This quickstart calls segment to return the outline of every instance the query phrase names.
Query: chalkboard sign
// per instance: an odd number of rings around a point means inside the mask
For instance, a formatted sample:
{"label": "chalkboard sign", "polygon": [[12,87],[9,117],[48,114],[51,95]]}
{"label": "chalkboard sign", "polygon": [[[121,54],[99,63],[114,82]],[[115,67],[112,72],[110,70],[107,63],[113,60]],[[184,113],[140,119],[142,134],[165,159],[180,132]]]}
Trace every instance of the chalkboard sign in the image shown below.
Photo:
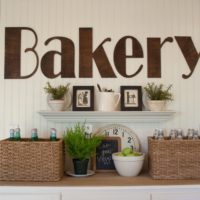
{"label": "chalkboard sign", "polygon": [[117,152],[121,150],[121,138],[119,137],[105,137],[102,141],[101,145],[96,149],[96,155],[93,162],[94,162],[94,170],[98,172],[99,171],[111,171],[115,170],[115,167],[112,158],[112,153]]}

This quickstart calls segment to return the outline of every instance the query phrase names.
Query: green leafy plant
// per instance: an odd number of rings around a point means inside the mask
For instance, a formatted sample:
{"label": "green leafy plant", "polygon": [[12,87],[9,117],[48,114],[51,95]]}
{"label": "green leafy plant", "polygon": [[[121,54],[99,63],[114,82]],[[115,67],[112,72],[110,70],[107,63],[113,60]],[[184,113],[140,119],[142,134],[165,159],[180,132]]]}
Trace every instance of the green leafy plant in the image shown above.
{"label": "green leafy plant", "polygon": [[146,87],[144,87],[144,91],[145,90],[147,95],[150,100],[166,100],[170,101],[173,100],[173,96],[171,92],[170,91],[172,87],[172,85],[170,85],[167,87],[166,87],[162,84],[157,85],[153,82],[154,83],[148,83]]}
{"label": "green leafy plant", "polygon": [[64,133],[63,138],[65,145],[65,147],[67,151],[72,158],[73,159],[78,159],[82,160],[87,159],[94,155],[96,151],[96,147],[99,146],[103,138],[103,136],[93,134],[88,137],[85,133],[85,128],[84,124],[82,125],[79,123],[77,123],[74,128],[70,128],[66,130],[65,135]]}
{"label": "green leafy plant", "polygon": [[58,100],[63,99],[65,94],[67,93],[69,89],[69,84],[70,86],[69,82],[68,84],[64,86],[65,85],[60,85],[56,87],[52,87],[50,83],[48,82],[47,81],[47,85],[48,86],[44,87],[45,92],[52,95],[52,97],[54,100]]}

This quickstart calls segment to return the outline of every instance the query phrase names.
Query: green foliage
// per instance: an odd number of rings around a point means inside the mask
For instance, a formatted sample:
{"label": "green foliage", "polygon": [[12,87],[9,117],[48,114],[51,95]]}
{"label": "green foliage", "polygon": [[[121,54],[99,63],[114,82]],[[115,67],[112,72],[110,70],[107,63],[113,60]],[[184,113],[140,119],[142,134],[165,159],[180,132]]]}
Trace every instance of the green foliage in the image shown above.
{"label": "green foliage", "polygon": [[58,100],[63,99],[65,94],[68,92],[69,88],[69,84],[70,86],[69,82],[66,86],[60,85],[56,87],[52,87],[50,83],[48,82],[47,81],[47,85],[48,86],[44,87],[45,92],[52,95],[52,97],[54,100]]}
{"label": "green foliage", "polygon": [[145,90],[147,95],[150,100],[173,100],[173,96],[171,92],[170,92],[172,85],[170,85],[166,88],[165,89],[163,84],[156,85],[155,83],[148,83],[146,87],[144,87],[144,91]]}
{"label": "green foliage", "polygon": [[89,158],[95,154],[96,148],[98,146],[99,146],[104,136],[92,134],[91,137],[87,137],[85,133],[85,126],[78,123],[77,123],[74,128],[75,129],[70,128],[66,130],[66,132],[63,137],[64,143],[65,143],[65,147],[67,151],[72,158],[73,159],[79,159],[83,160]]}

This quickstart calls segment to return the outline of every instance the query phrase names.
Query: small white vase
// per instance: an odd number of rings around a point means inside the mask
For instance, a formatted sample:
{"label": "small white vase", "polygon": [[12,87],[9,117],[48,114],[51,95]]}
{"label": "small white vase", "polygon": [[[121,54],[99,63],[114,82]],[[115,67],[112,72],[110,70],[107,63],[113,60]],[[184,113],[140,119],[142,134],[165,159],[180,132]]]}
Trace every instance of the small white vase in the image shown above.
{"label": "small white vase", "polygon": [[150,111],[165,111],[166,109],[166,101],[164,100],[148,100],[148,107]]}

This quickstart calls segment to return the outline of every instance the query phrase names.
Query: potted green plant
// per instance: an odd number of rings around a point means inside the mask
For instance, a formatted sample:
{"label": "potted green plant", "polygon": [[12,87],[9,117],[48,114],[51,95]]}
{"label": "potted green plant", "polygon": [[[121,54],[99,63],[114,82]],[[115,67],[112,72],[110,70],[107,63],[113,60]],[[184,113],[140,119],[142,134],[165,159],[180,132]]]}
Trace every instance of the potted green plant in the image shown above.
{"label": "potted green plant", "polygon": [[88,136],[86,133],[84,123],[82,126],[80,123],[76,123],[78,124],[75,124],[74,128],[68,128],[63,136],[63,139],[65,144],[65,148],[71,158],[72,158],[74,166],[74,174],[82,175],[87,174],[88,164],[90,158],[95,155],[96,149],[97,146],[100,145],[101,141],[102,141],[103,137],[102,135],[92,134]]}
{"label": "potted green plant", "polygon": [[166,110],[166,105],[167,101],[171,101],[173,100],[173,96],[171,92],[172,85],[167,86],[167,87],[162,84],[160,84],[156,85],[153,81],[152,83],[148,83],[144,88],[145,91],[148,99],[147,102],[148,106],[151,111],[162,111]]}
{"label": "potted green plant", "polygon": [[50,108],[55,111],[62,111],[66,109],[70,105],[71,101],[71,95],[69,93],[69,83],[66,85],[61,85],[54,87],[48,82],[47,81],[47,86],[44,87],[45,92],[48,94],[47,98],[47,102]]}

